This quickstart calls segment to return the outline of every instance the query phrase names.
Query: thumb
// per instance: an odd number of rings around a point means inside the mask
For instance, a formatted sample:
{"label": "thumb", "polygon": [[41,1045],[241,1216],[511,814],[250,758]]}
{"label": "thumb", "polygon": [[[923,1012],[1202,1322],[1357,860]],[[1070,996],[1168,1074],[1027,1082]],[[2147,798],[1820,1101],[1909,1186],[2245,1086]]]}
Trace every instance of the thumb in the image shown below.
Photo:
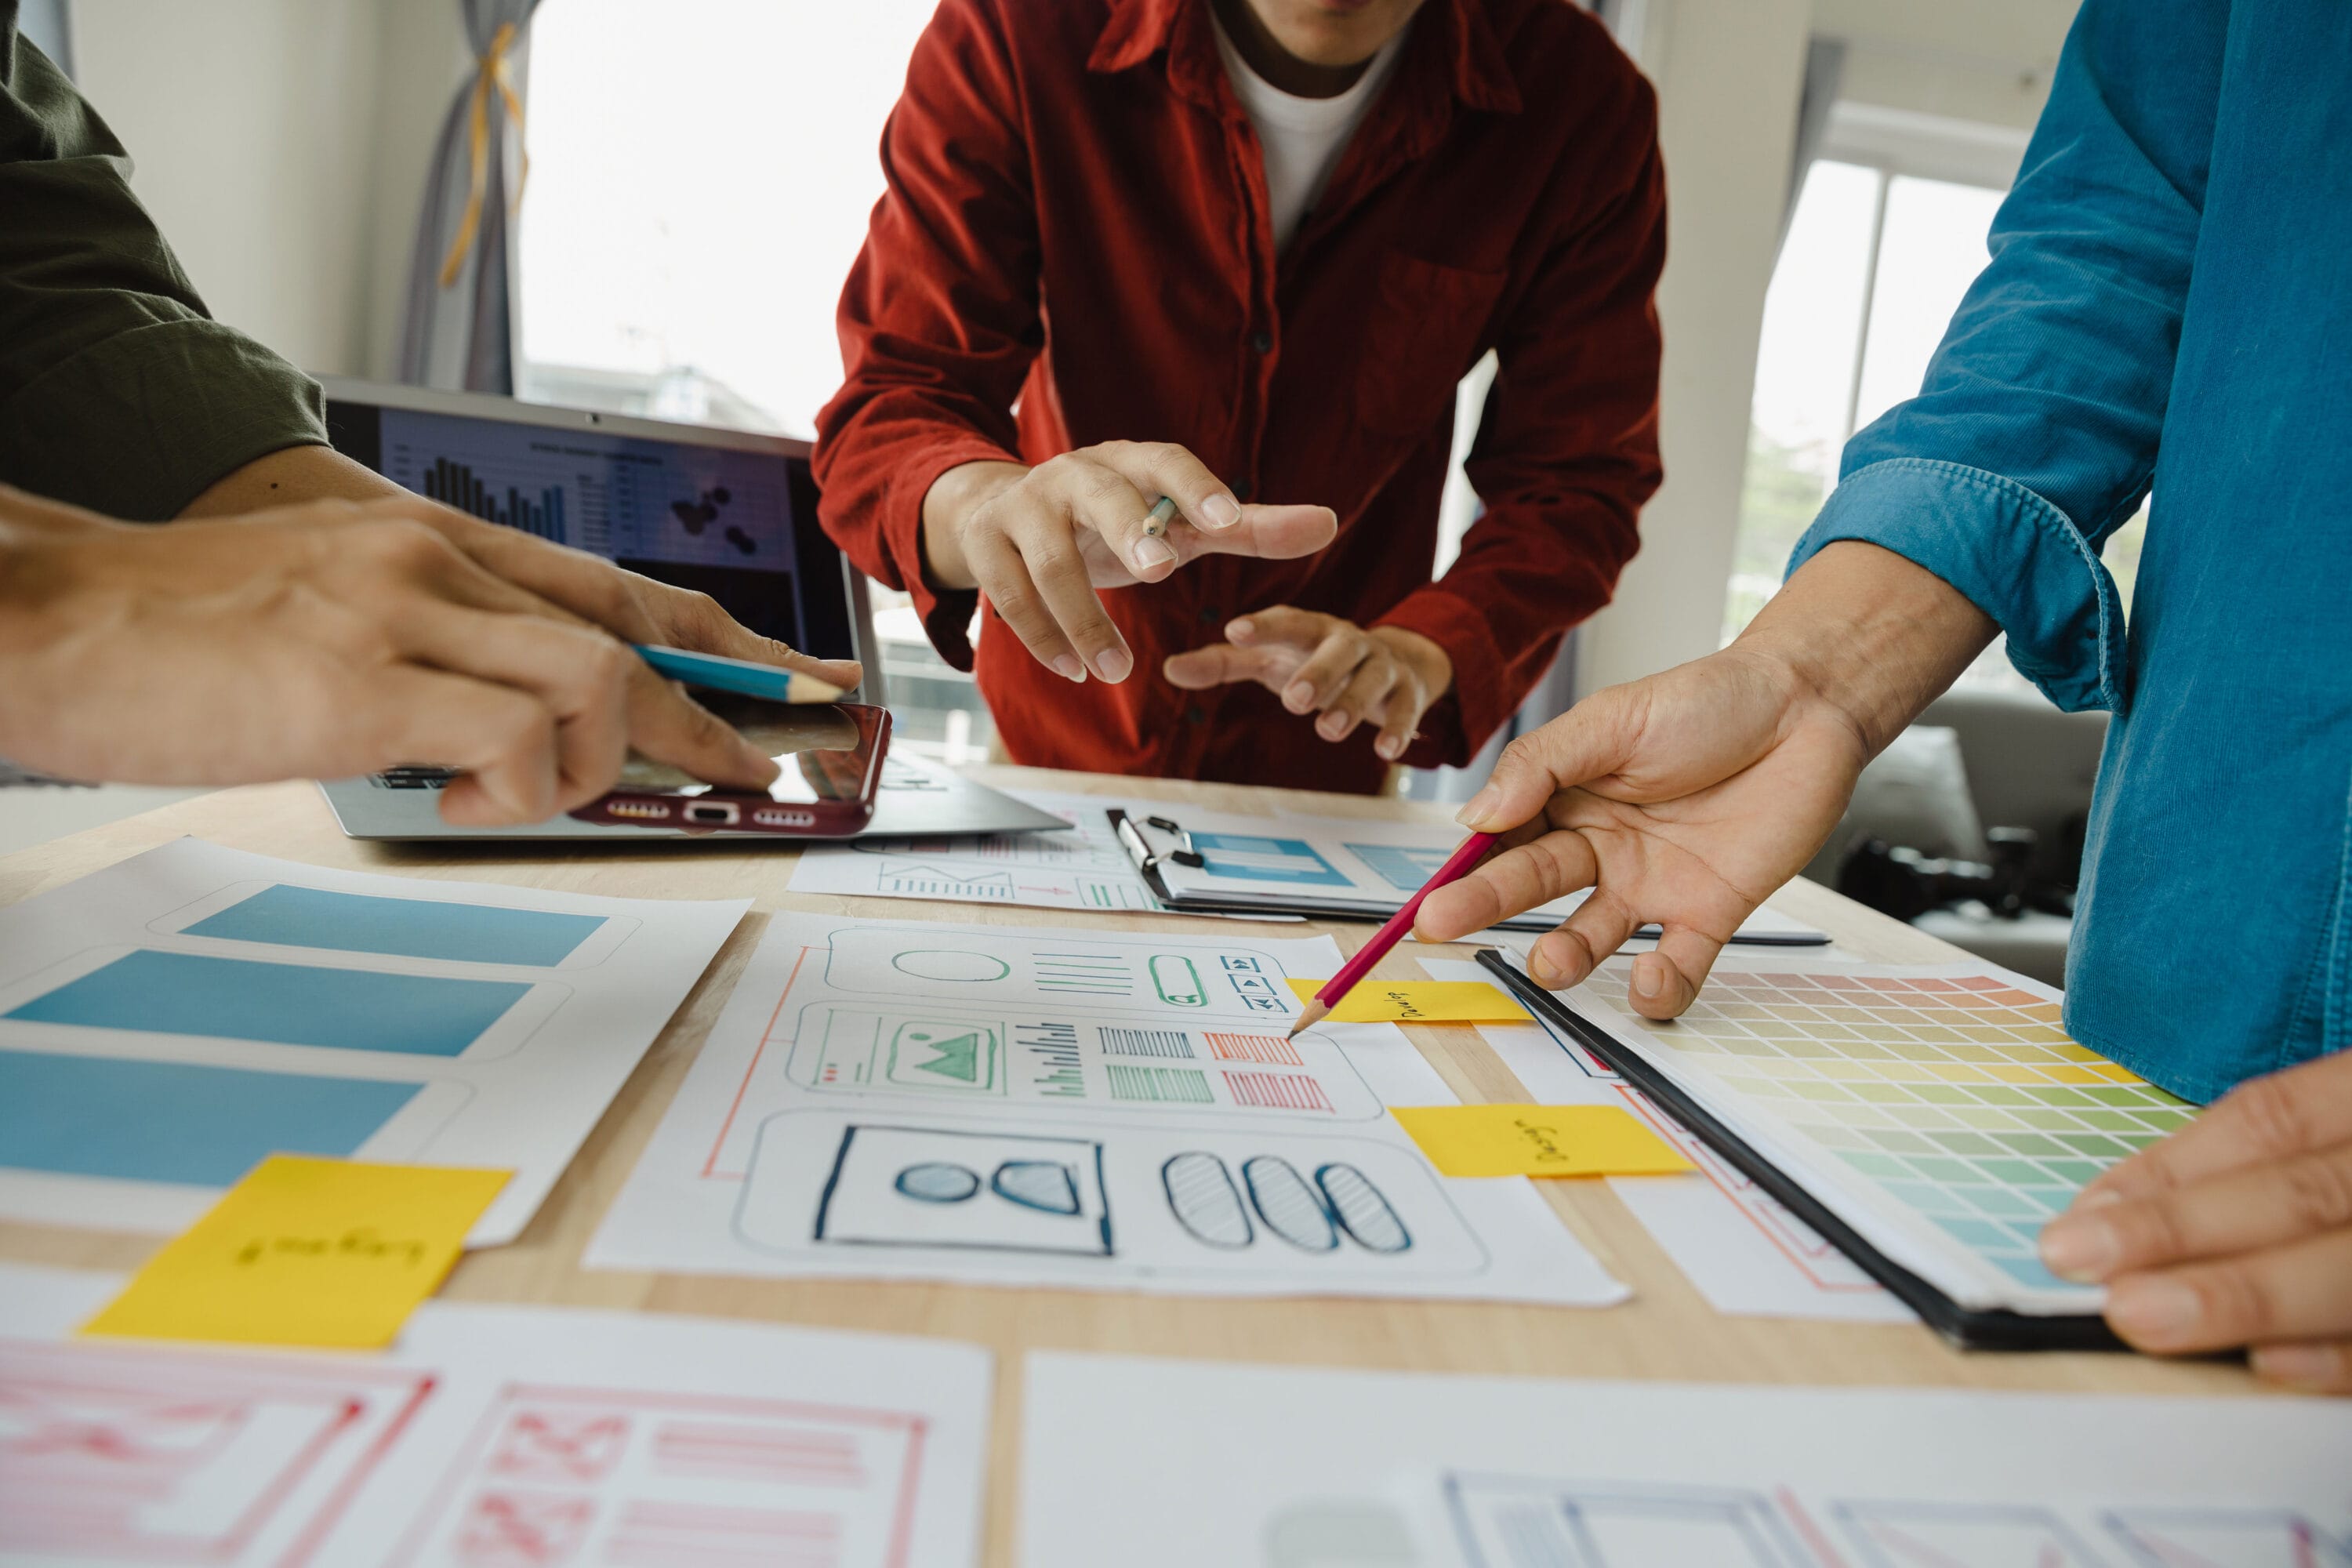
{"label": "thumb", "polygon": [[1612,773],[1623,763],[1630,730],[1627,689],[1621,687],[1599,691],[1558,718],[1507,745],[1487,782],[1459,812],[1456,821],[1473,831],[1505,834],[1536,817],[1554,794]]}

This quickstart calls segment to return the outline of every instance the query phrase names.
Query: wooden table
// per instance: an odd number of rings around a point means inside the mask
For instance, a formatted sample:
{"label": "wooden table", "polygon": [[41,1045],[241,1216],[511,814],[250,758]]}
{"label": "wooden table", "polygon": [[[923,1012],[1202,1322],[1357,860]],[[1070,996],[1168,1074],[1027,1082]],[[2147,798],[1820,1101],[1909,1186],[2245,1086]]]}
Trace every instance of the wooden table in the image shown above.
{"label": "wooden table", "polygon": [[[186,833],[241,849],[335,868],[637,898],[750,898],[754,908],[659,1038],[518,1243],[467,1256],[443,1291],[446,1299],[647,1310],[950,1337],[988,1346],[999,1354],[984,1562],[1014,1563],[1023,1352],[1041,1348],[1438,1372],[1765,1383],[2245,1394],[2256,1386],[2237,1363],[2161,1363],[2122,1355],[1956,1353],[1920,1325],[1862,1325],[1717,1315],[1602,1182],[1541,1183],[1562,1222],[1635,1292],[1630,1303],[1601,1310],[1470,1303],[1337,1300],[1245,1300],[957,1286],[583,1271],[580,1254],[652,1134],[763,931],[766,910],[1046,926],[1071,923],[1066,911],[787,894],[793,851],[702,845],[514,851],[514,847],[378,847],[345,839],[313,786],[289,783],[208,795],[0,858],[0,903],[30,897]],[[1829,932],[1846,950],[1876,962],[1938,962],[1966,956],[1940,942],[1801,879],[1775,897],[1777,907]],[[0,1223],[0,1258],[66,1267],[128,1270],[157,1245],[154,1237]],[[1223,811],[1268,814],[1280,805],[1374,818],[1444,817],[1412,803],[1232,786],[1153,783],[1152,792]],[[1408,1035],[1464,1100],[1525,1100],[1527,1093],[1471,1029],[1407,1026]],[[1135,780],[998,767],[977,772],[990,783],[1108,794],[1132,793]],[[1173,916],[1088,911],[1085,922],[1164,931]],[[1286,938],[1325,929],[1352,952],[1370,926],[1281,926]],[[1385,960],[1380,973],[1415,977],[1410,946]],[[1192,920],[1206,934],[1229,934],[1226,922]]]}

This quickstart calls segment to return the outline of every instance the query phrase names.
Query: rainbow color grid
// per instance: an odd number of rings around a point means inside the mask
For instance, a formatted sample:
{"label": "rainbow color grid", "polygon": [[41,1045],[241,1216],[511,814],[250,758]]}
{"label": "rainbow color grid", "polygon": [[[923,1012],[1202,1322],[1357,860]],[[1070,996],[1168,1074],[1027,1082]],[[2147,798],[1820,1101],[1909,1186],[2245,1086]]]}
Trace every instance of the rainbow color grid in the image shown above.
{"label": "rainbow color grid", "polygon": [[[1867,973],[1714,973],[1699,1000],[1677,1021],[1661,1024],[1610,1008],[1616,1030],[1671,1049],[1727,1089],[1749,1098],[2021,1285],[2040,1290],[2070,1289],[2040,1264],[2039,1229],[2102,1171],[2188,1122],[2196,1109],[2070,1039],[2060,1026],[2060,1003],[1990,973],[1890,973],[1885,967]],[[1631,960],[1607,963],[1586,995],[1624,996]]]}

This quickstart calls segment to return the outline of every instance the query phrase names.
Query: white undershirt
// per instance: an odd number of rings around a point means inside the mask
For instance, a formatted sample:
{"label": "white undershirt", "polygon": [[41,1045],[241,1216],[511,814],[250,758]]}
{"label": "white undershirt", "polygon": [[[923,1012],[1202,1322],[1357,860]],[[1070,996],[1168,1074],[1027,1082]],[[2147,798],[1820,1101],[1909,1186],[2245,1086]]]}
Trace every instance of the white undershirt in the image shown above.
{"label": "white undershirt", "polygon": [[1304,98],[1282,92],[1251,69],[1219,22],[1215,28],[1217,45],[1233,87],[1253,123],[1262,147],[1276,248],[1282,250],[1321,192],[1347,144],[1393,68],[1407,32],[1402,31],[1375,55],[1355,84],[1335,98]]}

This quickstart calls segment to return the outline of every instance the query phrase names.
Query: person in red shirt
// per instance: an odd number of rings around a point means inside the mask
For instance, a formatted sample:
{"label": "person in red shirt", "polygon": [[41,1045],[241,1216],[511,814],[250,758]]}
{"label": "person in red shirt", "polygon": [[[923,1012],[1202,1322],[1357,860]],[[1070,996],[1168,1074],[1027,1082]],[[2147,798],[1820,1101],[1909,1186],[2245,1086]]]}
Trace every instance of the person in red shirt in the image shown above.
{"label": "person in red shirt", "polygon": [[[1043,765],[1373,793],[1392,763],[1465,763],[1548,668],[1563,632],[1603,604],[1636,544],[1635,514],[1657,485],[1655,280],[1664,259],[1664,195],[1653,92],[1597,22],[1565,0],[943,0],[914,53],[881,147],[887,186],[839,306],[845,383],[818,418],[823,524],[866,572],[910,593],[942,657],[971,668],[967,630],[980,595],[979,682],[1013,759]],[[1466,470],[1485,510],[1444,576],[1432,580],[1459,380],[1491,349],[1500,364]],[[1163,494],[1179,509],[1162,538],[1146,532],[1146,513]]]}

